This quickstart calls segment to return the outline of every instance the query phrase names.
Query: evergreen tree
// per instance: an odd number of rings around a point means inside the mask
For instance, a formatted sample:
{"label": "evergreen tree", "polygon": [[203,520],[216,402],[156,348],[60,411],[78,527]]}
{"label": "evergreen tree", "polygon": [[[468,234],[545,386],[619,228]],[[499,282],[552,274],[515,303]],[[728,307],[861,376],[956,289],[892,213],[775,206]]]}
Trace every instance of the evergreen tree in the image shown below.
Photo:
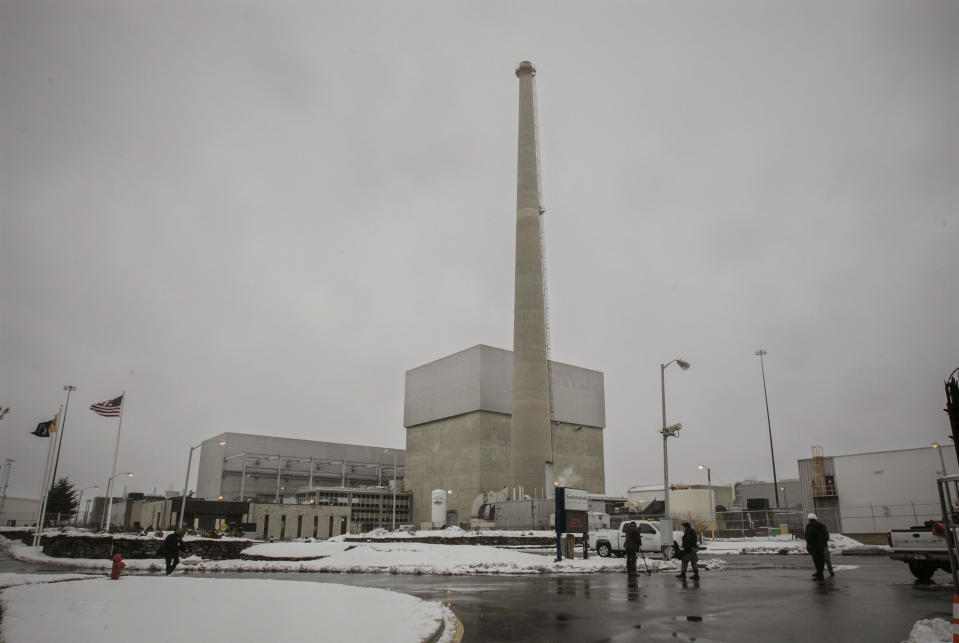
{"label": "evergreen tree", "polygon": [[71,517],[77,512],[78,506],[77,494],[72,483],[65,477],[61,477],[53,486],[50,490],[48,497],[46,513],[48,518],[60,514],[62,520]]}

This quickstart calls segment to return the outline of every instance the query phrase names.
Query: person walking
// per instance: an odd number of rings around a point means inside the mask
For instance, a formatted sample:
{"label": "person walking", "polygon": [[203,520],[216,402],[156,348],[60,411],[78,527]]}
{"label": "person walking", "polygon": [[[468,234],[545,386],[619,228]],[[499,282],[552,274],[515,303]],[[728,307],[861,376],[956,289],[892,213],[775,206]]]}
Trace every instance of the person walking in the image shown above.
{"label": "person walking", "polygon": [[627,574],[630,576],[636,576],[636,572],[637,554],[641,545],[641,534],[634,520],[626,524],[623,529],[625,537],[624,547],[626,554],[626,562]]}
{"label": "person walking", "polygon": [[179,552],[182,547],[183,542],[181,529],[179,527],[165,537],[163,547],[166,566],[166,574],[169,576],[179,563]]}
{"label": "person walking", "polygon": [[686,580],[686,575],[687,565],[691,565],[693,573],[691,577],[694,580],[699,580],[698,565],[698,537],[696,532],[691,526],[689,522],[685,521],[682,523],[684,530],[681,552],[682,562],[681,571],[675,578]]}
{"label": "person walking", "polygon": [[807,551],[811,556],[813,560],[815,568],[815,572],[813,578],[821,581],[824,577],[823,571],[826,557],[825,551],[828,545],[829,535],[828,530],[824,524],[818,520],[815,513],[809,513],[807,517],[807,523],[804,534],[807,545]]}

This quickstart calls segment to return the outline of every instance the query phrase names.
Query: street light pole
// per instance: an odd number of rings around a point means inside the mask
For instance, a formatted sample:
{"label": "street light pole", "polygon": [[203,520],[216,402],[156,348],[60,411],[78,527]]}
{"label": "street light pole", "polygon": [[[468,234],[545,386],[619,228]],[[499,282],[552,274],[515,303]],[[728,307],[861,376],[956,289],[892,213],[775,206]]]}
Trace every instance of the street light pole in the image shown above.
{"label": "street light pole", "polygon": [[134,477],[134,472],[122,472],[120,473],[116,473],[109,478],[107,488],[109,490],[106,506],[106,513],[104,522],[105,524],[105,531],[109,533],[109,531],[112,515],[112,495],[113,485],[116,477],[123,475]]}
{"label": "street light pole", "polygon": [[764,369],[763,357],[767,354],[767,350],[759,349],[754,354],[760,357],[765,403],[769,436],[774,484],[774,491],[776,503],[776,508],[780,509],[779,496],[779,488],[774,455],[768,399]]}
{"label": "street light pole", "polygon": [[77,504],[77,521],[79,524],[80,513],[81,515],[82,501],[83,495],[86,490],[90,489],[99,488],[99,485],[93,485],[84,488],[80,490],[78,497]]}
{"label": "street light pole", "polygon": [[[670,537],[672,533],[672,522],[671,518],[669,497],[670,493],[668,471],[668,437],[671,435],[675,436],[678,430],[678,427],[672,430],[666,425],[665,380],[665,369],[673,363],[677,363],[683,371],[689,369],[691,364],[679,358],[676,358],[665,364],[661,364],[661,386],[662,408],[662,423],[664,470],[664,503],[665,519]],[[666,558],[669,559],[670,555],[670,550],[667,546],[666,551]]]}
{"label": "street light pole", "polygon": [[716,523],[715,518],[715,502],[711,482],[711,468],[704,465],[700,465],[697,467],[701,470],[705,469],[707,475],[708,495],[710,506],[710,514],[712,537],[714,541],[715,538]]}
{"label": "street light pole", "polygon": [[203,444],[202,443],[195,446],[191,446],[189,452],[188,461],[183,489],[181,497],[181,505],[177,523],[177,528],[182,528],[184,520],[186,505],[186,497],[190,472],[192,460],[192,452]]}
{"label": "street light pole", "polygon": [[387,450],[383,453],[388,453],[393,455],[393,482],[392,505],[392,530],[396,531],[396,498],[397,476],[397,467],[396,452],[392,450]]}

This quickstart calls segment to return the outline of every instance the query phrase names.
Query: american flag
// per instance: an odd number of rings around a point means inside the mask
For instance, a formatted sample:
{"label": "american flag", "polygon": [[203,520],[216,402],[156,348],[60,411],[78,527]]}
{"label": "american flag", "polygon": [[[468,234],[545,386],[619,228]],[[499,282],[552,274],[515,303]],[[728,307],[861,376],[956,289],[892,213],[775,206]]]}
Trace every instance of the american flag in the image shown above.
{"label": "american flag", "polygon": [[123,399],[122,393],[121,396],[107,401],[96,403],[90,406],[90,409],[99,415],[107,417],[116,417],[120,416]]}

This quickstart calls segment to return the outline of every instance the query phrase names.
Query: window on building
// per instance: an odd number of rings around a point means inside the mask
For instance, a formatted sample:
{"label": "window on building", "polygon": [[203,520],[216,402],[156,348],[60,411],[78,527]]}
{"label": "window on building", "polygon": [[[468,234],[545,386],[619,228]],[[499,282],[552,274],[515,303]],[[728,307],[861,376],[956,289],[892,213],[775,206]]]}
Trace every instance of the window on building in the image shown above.
{"label": "window on building", "polygon": [[285,537],[286,516],[281,514],[280,519],[280,533],[279,537],[282,541]]}
{"label": "window on building", "polygon": [[314,539],[318,538],[318,516],[314,516],[313,527],[313,536],[312,536]]}
{"label": "window on building", "polygon": [[332,515],[329,518],[328,537],[332,537],[334,535],[333,532],[333,523],[334,519]]}
{"label": "window on building", "polygon": [[303,517],[304,516],[300,515],[297,518],[297,528],[296,537],[299,538],[301,537],[302,527]]}

